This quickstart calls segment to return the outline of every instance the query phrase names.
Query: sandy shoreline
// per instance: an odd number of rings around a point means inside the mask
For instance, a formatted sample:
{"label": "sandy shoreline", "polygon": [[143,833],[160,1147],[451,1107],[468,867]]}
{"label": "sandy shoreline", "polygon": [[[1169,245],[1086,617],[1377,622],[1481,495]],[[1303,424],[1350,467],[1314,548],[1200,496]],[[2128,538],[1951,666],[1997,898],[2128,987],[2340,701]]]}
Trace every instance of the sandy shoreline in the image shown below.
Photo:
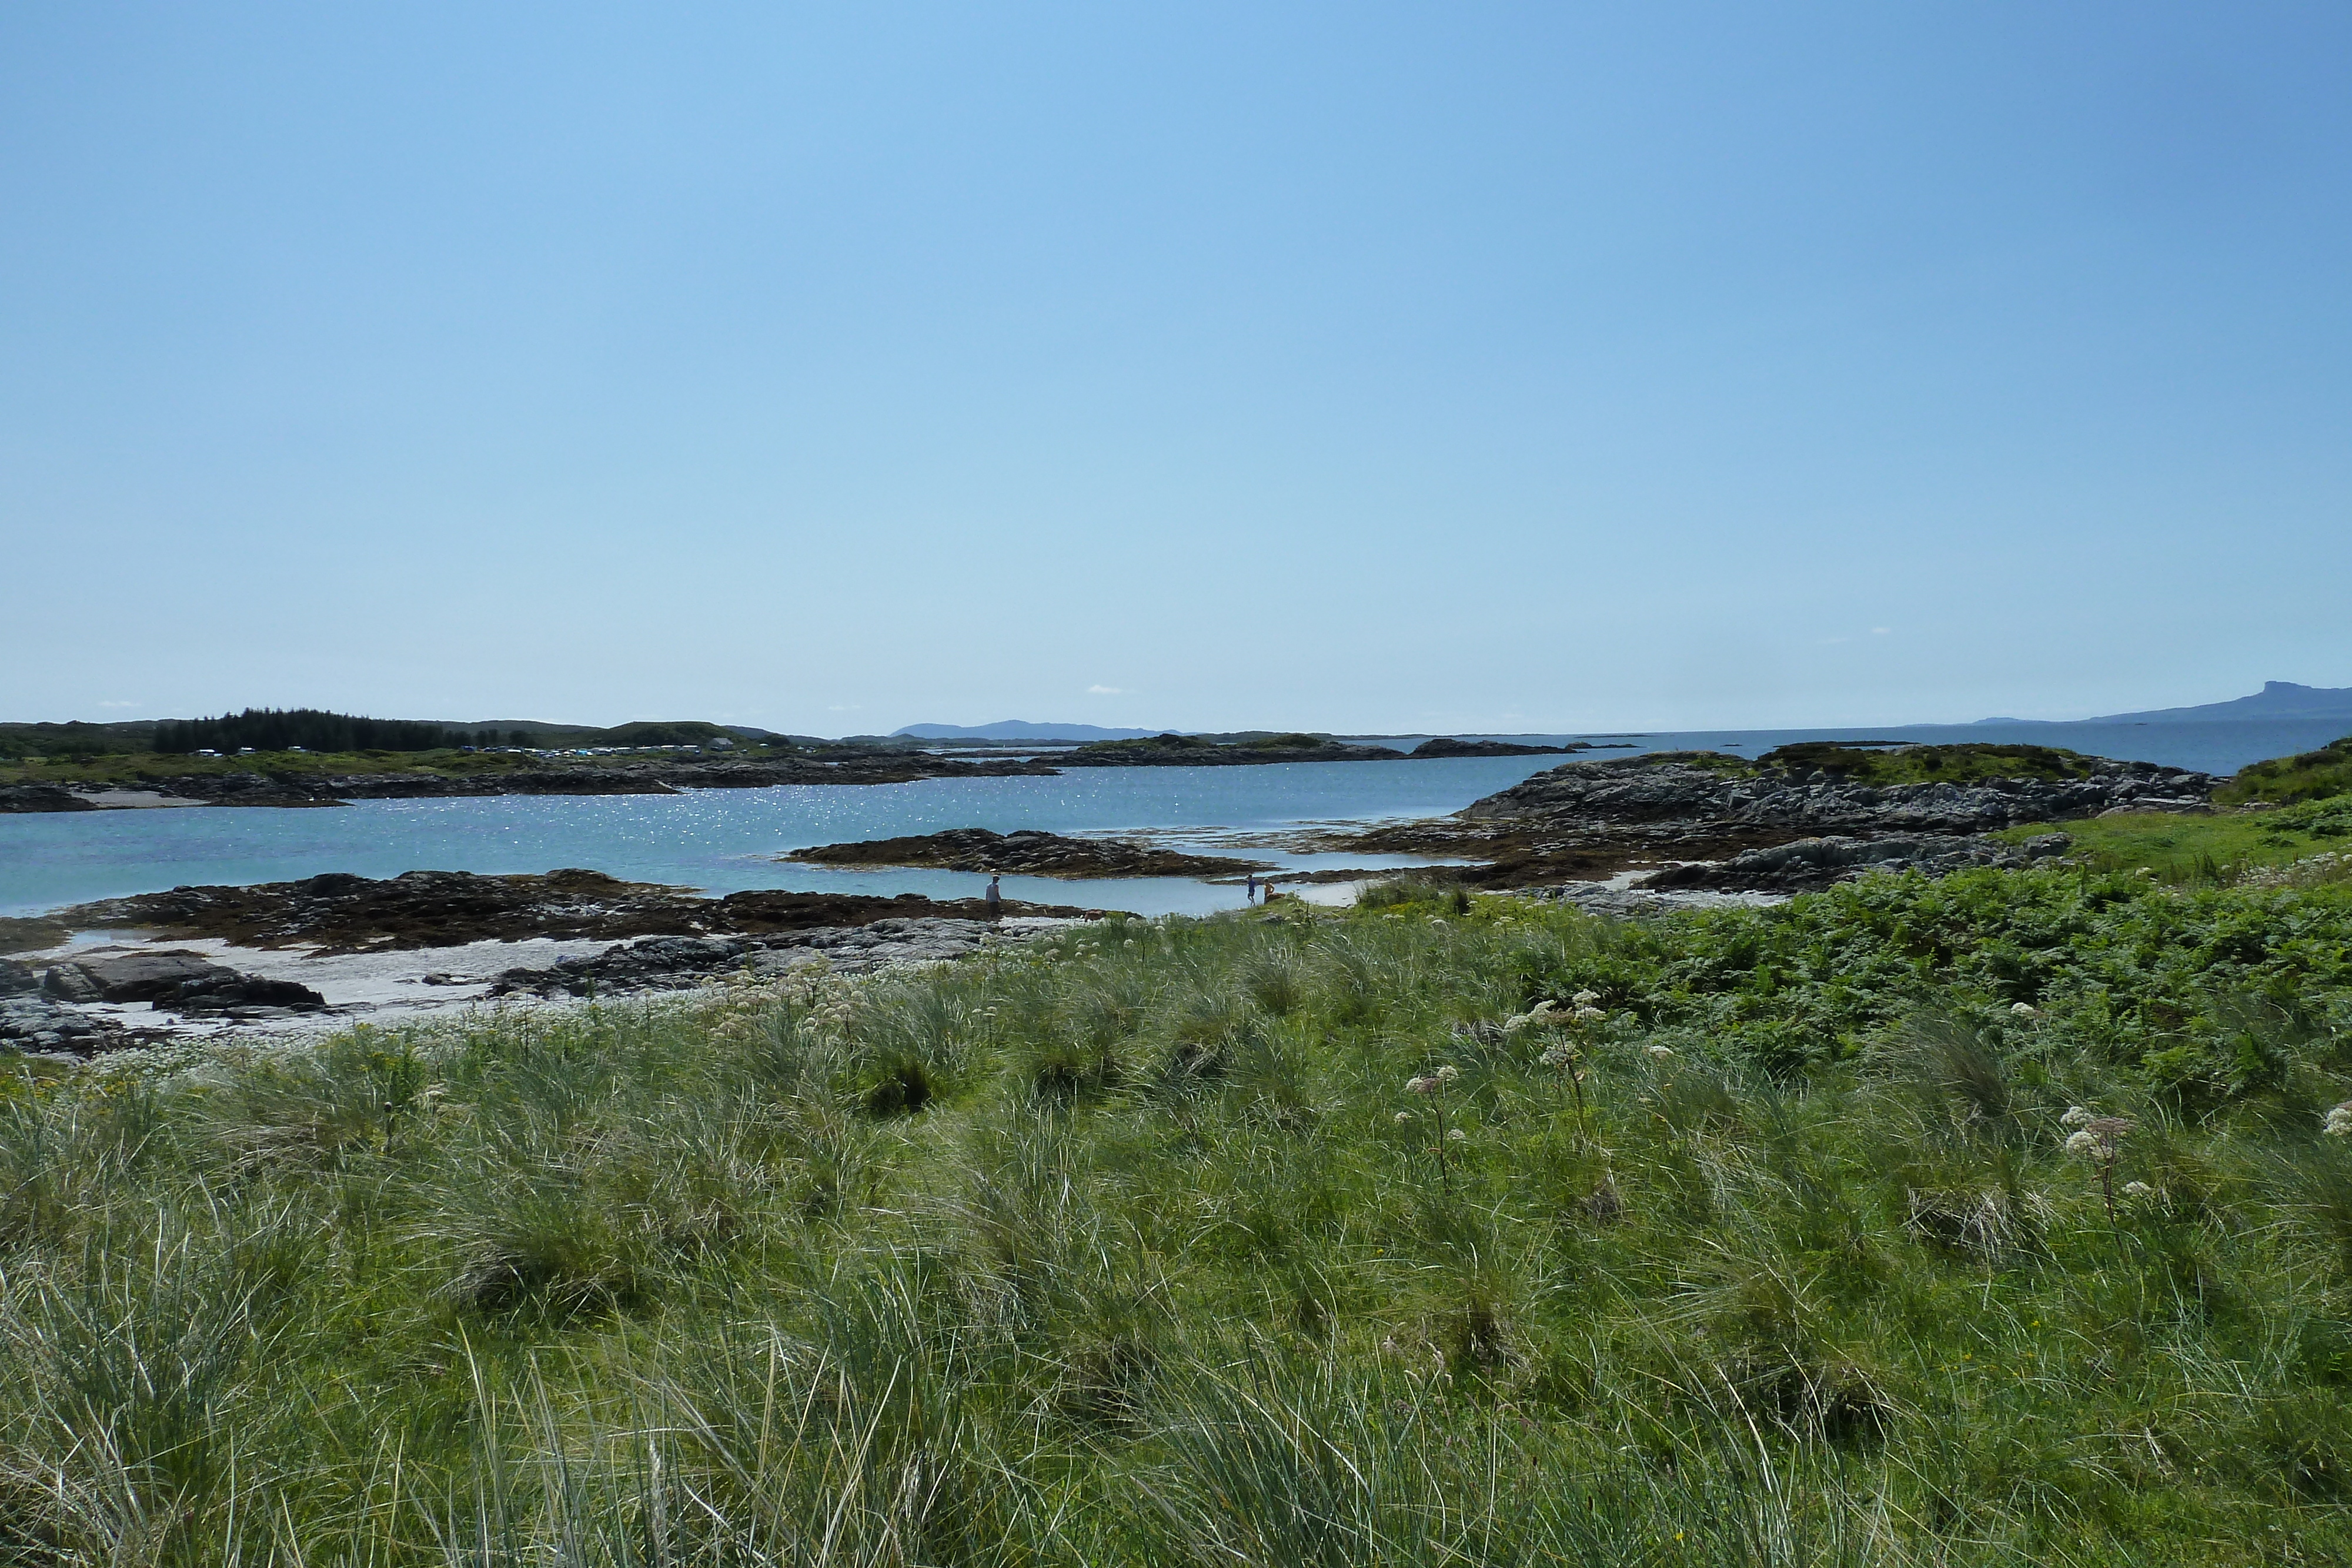
{"label": "sandy shoreline", "polygon": [[[62,963],[136,954],[188,954],[261,978],[292,981],[320,993],[327,1009],[240,1019],[186,1015],[143,1002],[78,1004],[82,1011],[143,1040],[321,1037],[363,1022],[384,1028],[453,1017],[472,1007],[529,1008],[576,1005],[571,998],[510,993],[492,997],[491,988],[509,969],[550,970],[563,959],[589,960],[626,950],[634,944],[605,939],[561,939],[543,936],[358,953],[326,953],[312,947],[259,948],[212,937],[163,938],[138,932],[89,930],[52,947],[11,956],[37,970]],[[1013,916],[999,923],[996,939],[1017,942],[1076,921],[1059,918]],[[866,971],[936,961],[919,956],[895,957],[887,944],[855,954],[852,967]],[[778,969],[833,966],[824,948],[783,949]],[[723,986],[736,971],[713,972],[703,984],[672,986],[634,994],[679,996]]]}

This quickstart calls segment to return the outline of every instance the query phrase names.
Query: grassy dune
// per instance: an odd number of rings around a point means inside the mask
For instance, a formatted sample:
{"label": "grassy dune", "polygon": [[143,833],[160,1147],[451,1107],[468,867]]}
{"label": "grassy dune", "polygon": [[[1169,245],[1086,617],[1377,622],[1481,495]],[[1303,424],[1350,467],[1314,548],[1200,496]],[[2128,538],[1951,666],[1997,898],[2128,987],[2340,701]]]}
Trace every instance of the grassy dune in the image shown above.
{"label": "grassy dune", "polygon": [[2352,890],[2182,890],[2056,870],[1864,882],[1787,906],[1622,926],[1510,899],[1428,899],[1398,886],[1356,914],[1097,925],[1041,948],[906,977],[737,990],[718,1002],[606,1006],[394,1037],[360,1030],[319,1051],[127,1056],[67,1077],[16,1080],[0,1101],[0,1562],[451,1563],[2180,1563],[2341,1561],[2352,1549],[2352,1145],[2323,1127],[2352,1087]]}

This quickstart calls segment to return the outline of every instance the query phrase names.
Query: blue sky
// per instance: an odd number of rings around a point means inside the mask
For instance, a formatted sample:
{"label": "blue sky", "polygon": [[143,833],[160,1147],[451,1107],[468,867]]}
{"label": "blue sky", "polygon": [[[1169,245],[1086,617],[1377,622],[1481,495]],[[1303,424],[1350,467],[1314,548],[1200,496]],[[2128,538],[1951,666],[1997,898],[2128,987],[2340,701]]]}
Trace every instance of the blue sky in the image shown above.
{"label": "blue sky", "polygon": [[2059,717],[2239,695],[2269,678],[2352,684],[2352,12],[2340,5],[542,6],[79,5],[0,10],[0,718],[129,717],[292,704],[446,718],[709,716],[824,734],[1016,716],[1116,725],[1519,730]]}

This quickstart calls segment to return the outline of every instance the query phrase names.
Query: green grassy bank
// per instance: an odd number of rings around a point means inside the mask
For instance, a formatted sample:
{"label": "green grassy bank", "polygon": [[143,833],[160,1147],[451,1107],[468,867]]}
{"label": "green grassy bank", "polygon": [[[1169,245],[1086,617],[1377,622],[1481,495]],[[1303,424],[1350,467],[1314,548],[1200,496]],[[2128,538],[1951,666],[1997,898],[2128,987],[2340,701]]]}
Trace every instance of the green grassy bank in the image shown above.
{"label": "green grassy bank", "polygon": [[0,1097],[0,1562],[449,1563],[2179,1563],[2343,1561],[2352,1546],[2352,1145],[2323,1129],[2352,1084],[2352,890],[2170,890],[2137,878],[2048,871],[1864,882],[1790,904],[1622,926],[1510,899],[1424,902],[1401,888],[1355,914],[1093,926],[1042,948],[907,977],[739,990],[719,1003],[607,1006],[394,1037],[360,1030],[321,1050],[128,1055]]}

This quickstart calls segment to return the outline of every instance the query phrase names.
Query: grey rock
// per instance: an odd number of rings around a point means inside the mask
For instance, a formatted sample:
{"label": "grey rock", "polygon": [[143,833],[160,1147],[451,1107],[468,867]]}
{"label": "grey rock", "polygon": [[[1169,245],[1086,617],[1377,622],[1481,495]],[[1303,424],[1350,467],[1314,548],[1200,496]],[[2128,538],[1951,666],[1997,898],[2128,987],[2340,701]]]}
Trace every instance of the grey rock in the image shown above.
{"label": "grey rock", "polygon": [[0,998],[37,992],[41,987],[39,974],[30,967],[16,960],[0,958]]}
{"label": "grey rock", "polygon": [[108,1019],[94,1018],[77,1008],[40,996],[16,995],[0,998],[0,1045],[28,1054],[70,1053],[79,1058],[121,1043],[124,1037],[120,1026]]}
{"label": "grey rock", "polygon": [[177,994],[189,982],[226,983],[241,979],[237,972],[190,952],[162,952],[101,956],[54,966],[43,982],[45,993],[58,999],[74,1002],[103,1001],[116,1003],[148,1001]]}
{"label": "grey rock", "polygon": [[1643,892],[1700,889],[1788,894],[1813,890],[1874,872],[1916,872],[1938,876],[1977,865],[2015,869],[2064,853],[2074,841],[2066,833],[2040,834],[2018,846],[1983,834],[1907,835],[1869,839],[1843,836],[1815,837],[1745,852],[1717,864],[1695,863],[1671,868],[1639,884]]}
{"label": "grey rock", "polygon": [[79,964],[55,966],[47,971],[43,979],[41,989],[45,996],[69,1003],[88,1003],[104,1000],[102,988],[89,977]]}

